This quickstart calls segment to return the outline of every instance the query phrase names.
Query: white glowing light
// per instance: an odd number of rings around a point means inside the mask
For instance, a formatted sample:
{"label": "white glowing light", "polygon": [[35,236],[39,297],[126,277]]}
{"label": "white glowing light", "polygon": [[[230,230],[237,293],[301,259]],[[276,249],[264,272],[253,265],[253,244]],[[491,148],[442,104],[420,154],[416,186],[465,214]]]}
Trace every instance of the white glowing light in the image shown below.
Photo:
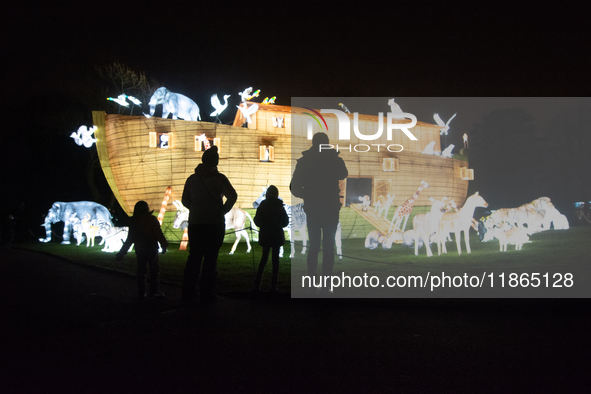
{"label": "white glowing light", "polygon": [[82,146],[89,148],[97,141],[96,138],[93,138],[92,135],[97,129],[96,125],[89,129],[85,126],[80,126],[78,130],[69,136],[74,139],[77,145]]}
{"label": "white glowing light", "polygon": [[449,158],[453,157],[452,156],[452,152],[455,147],[455,145],[454,144],[450,144],[441,154],[441,156]]}
{"label": "white glowing light", "polygon": [[64,222],[63,237],[62,244],[70,244],[70,237],[72,233],[76,239],[81,239],[82,235],[74,228],[81,224],[82,219],[86,219],[89,225],[99,227],[99,234],[104,240],[103,231],[108,232],[113,225],[111,221],[111,215],[107,208],[97,203],[86,201],[81,201],[77,202],[55,202],[49,210],[45,218],[44,226],[46,230],[46,238],[40,238],[39,242],[49,242],[52,238],[52,224],[62,221]]}
{"label": "white glowing light", "polygon": [[133,104],[137,105],[141,105],[142,103],[141,101],[136,98],[132,96],[126,96]]}
{"label": "white glowing light", "polygon": [[253,93],[252,94],[253,89],[254,88],[250,87],[241,92],[237,93],[241,96],[241,100],[243,103],[255,97],[258,97],[260,93],[260,89],[257,90]]}
{"label": "white glowing light", "polygon": [[130,104],[126,101],[125,100],[125,96],[122,100],[120,95],[118,98],[110,98],[112,97],[107,98],[107,100],[115,102],[122,106],[128,107],[129,105]]}
{"label": "white glowing light", "polygon": [[242,92],[237,93],[240,95],[242,103],[243,102],[245,102],[251,98],[253,96],[251,95],[253,88],[251,87],[247,88]]}
{"label": "white glowing light", "polygon": [[433,141],[429,143],[422,152],[422,154],[436,155],[440,155],[441,154],[439,151],[435,151],[434,149],[435,145],[435,141]]}
{"label": "white glowing light", "polygon": [[440,125],[440,135],[448,135],[448,132],[450,128],[449,126],[450,122],[454,119],[457,114],[457,113],[452,116],[447,122],[448,123],[443,122],[443,121],[437,113],[434,114],[434,119],[436,122],[439,127]]}
{"label": "white glowing light", "polygon": [[226,100],[231,96],[229,95],[224,95],[224,104],[221,103],[217,95],[218,94],[215,94],[211,96],[211,105],[215,108],[214,112],[209,115],[212,117],[217,117],[226,109],[228,105],[228,101]]}
{"label": "white glowing light", "polygon": [[252,115],[258,111],[259,107],[257,104],[253,104],[249,108],[245,102],[241,105],[236,107],[239,108],[242,113],[242,115],[246,118],[248,123],[251,124],[252,122],[250,115]]}
{"label": "white glowing light", "polygon": [[404,113],[399,105],[396,103],[394,98],[393,98],[388,101],[388,105],[391,107],[392,119],[405,119]]}
{"label": "white glowing light", "polygon": [[211,147],[210,143],[205,134],[202,134],[196,137],[196,138],[204,144],[204,149],[207,150]]}
{"label": "white glowing light", "polygon": [[179,118],[186,120],[190,120],[194,121],[201,120],[199,106],[191,99],[181,94],[171,92],[164,87],[159,87],[154,93],[151,98],[149,103],[150,109],[150,114],[144,114],[148,119],[154,115],[156,105],[162,104],[162,118],[167,119],[169,114],[173,114],[171,118],[175,120]]}

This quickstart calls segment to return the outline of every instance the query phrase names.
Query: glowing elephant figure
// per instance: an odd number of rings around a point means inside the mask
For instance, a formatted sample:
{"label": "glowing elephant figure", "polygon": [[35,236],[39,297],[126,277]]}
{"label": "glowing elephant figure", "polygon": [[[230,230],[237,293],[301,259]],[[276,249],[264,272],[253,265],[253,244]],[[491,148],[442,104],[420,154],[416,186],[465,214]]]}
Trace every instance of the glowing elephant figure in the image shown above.
{"label": "glowing elephant figure", "polygon": [[90,222],[94,225],[106,225],[113,226],[111,219],[112,217],[108,209],[98,203],[86,201],[78,202],[55,202],[48,212],[43,225],[46,230],[46,239],[40,238],[39,242],[50,242],[52,237],[51,228],[52,224],[62,221],[64,222],[63,240],[61,244],[70,244],[70,236],[74,222],[74,218],[84,218],[88,213]]}
{"label": "glowing elephant figure", "polygon": [[172,119],[176,119],[180,118],[186,120],[190,120],[194,121],[201,120],[199,107],[193,100],[181,94],[171,92],[164,87],[161,87],[155,91],[151,98],[149,103],[150,109],[150,115],[143,113],[148,119],[154,115],[156,105],[162,104],[162,118],[168,118],[168,115],[172,113]]}

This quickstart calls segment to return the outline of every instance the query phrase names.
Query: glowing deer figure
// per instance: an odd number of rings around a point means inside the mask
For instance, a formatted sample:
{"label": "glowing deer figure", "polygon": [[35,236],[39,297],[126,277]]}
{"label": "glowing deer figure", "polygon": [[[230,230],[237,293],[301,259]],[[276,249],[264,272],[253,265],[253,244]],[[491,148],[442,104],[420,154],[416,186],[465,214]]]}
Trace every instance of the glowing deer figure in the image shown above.
{"label": "glowing deer figure", "polygon": [[86,214],[84,218],[80,223],[80,231],[78,239],[79,239],[78,245],[80,245],[82,238],[82,234],[86,234],[87,242],[87,247],[94,247],[94,242],[95,238],[98,234],[99,230],[99,226],[93,226],[90,220],[90,214]]}

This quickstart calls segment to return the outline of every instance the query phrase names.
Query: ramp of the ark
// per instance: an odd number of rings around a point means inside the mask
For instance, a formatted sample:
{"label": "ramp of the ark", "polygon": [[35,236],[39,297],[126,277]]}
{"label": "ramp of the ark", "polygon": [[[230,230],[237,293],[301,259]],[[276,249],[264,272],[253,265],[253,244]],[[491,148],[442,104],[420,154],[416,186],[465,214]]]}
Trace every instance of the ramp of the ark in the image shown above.
{"label": "ramp of the ark", "polygon": [[383,214],[378,220],[377,214],[375,211],[374,207],[369,207],[367,211],[362,210],[362,204],[351,204],[350,207],[379,231],[383,234],[388,234],[391,222],[384,219]]}

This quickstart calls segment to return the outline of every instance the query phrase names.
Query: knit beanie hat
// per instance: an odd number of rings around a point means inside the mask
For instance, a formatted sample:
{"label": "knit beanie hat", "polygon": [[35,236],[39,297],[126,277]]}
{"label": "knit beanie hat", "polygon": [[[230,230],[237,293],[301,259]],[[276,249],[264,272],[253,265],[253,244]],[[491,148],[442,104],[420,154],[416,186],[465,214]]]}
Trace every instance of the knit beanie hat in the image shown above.
{"label": "knit beanie hat", "polygon": [[278,199],[279,195],[278,190],[274,185],[270,185],[267,189],[266,194],[266,198],[271,199]]}
{"label": "knit beanie hat", "polygon": [[212,166],[217,166],[219,162],[219,157],[218,150],[217,146],[212,146],[212,147],[208,149],[203,153],[202,158],[202,162],[206,164],[208,164]]}

